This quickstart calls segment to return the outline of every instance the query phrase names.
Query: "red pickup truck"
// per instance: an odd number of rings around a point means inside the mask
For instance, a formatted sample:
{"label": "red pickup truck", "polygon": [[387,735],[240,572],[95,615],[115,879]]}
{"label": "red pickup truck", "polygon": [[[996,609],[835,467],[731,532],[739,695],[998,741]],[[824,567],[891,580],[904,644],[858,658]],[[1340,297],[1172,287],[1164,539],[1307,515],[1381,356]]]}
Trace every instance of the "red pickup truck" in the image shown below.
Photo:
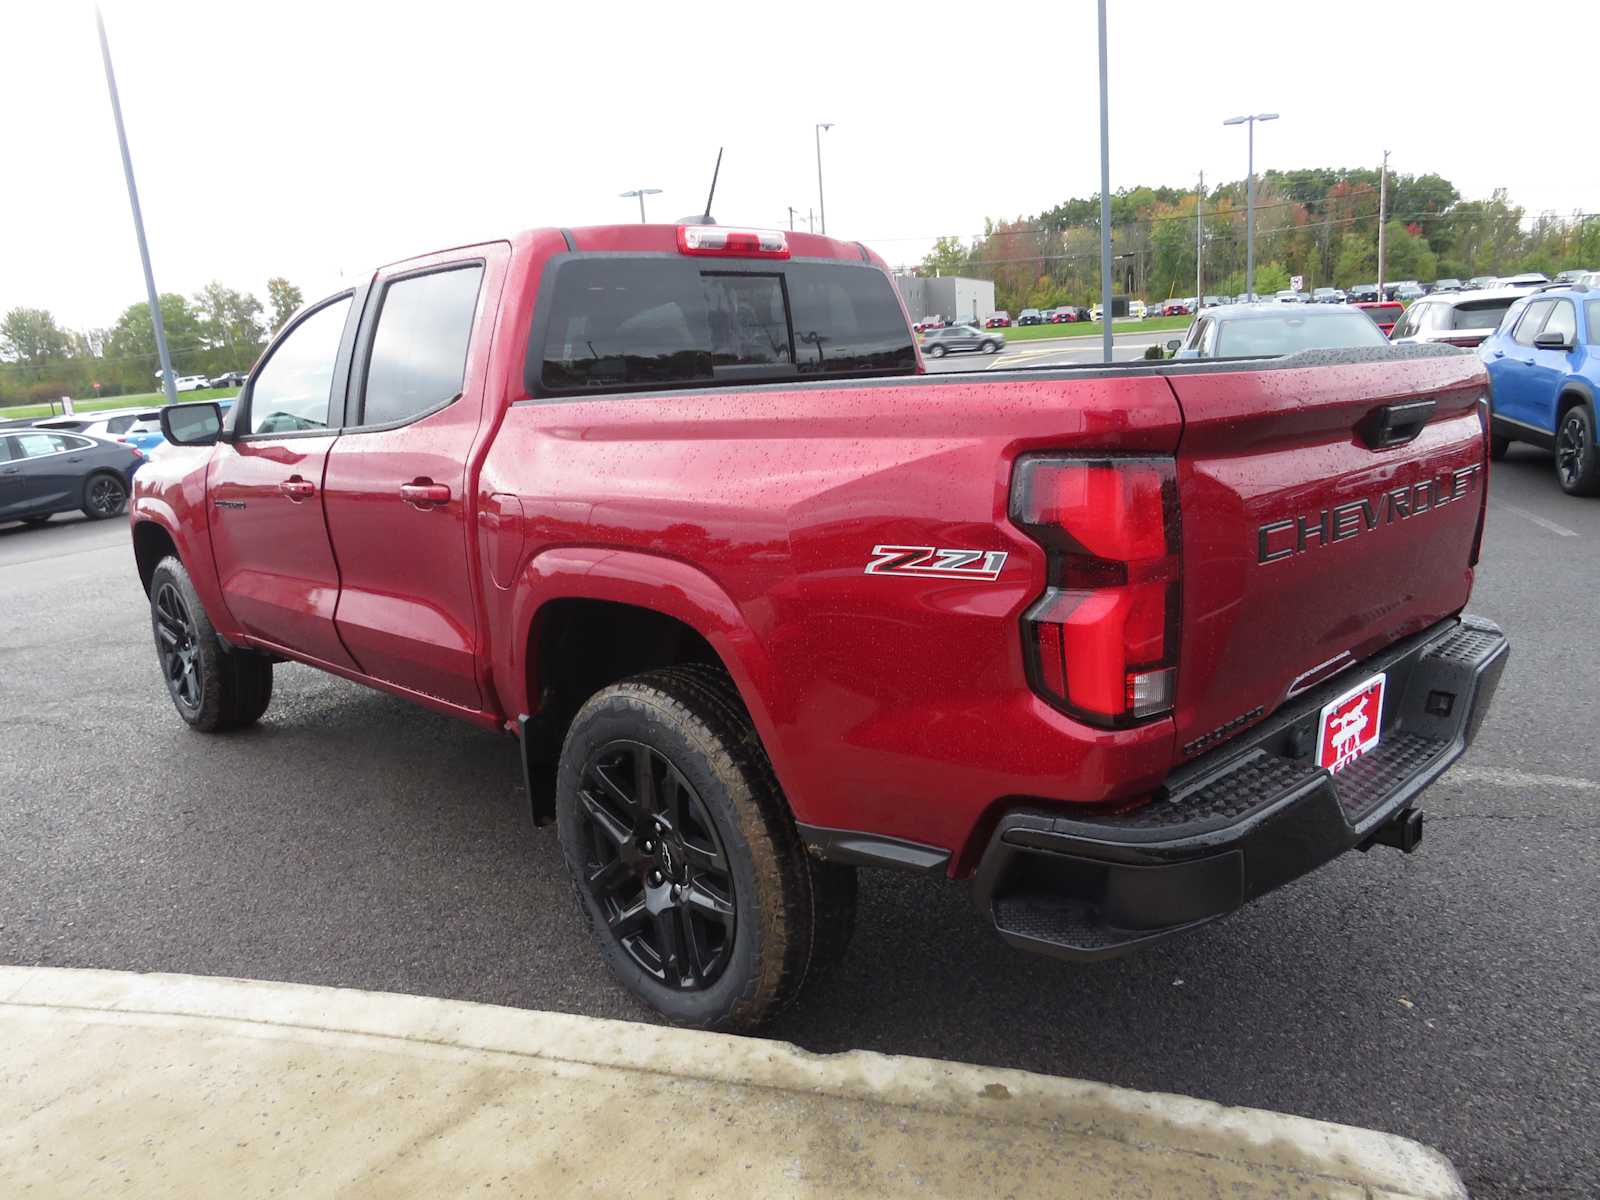
{"label": "red pickup truck", "polygon": [[1120,953],[1213,920],[1351,848],[1414,847],[1422,830],[1416,795],[1459,756],[1478,728],[1509,649],[1496,626],[1464,615],[1483,528],[1486,474],[1485,373],[1472,353],[1428,346],[1306,353],[1280,358],[923,374],[915,339],[883,261],[861,245],[820,236],[704,226],[630,226],[536,231],[395,264],[301,312],[273,339],[226,418],[207,402],[162,410],[169,447],[136,475],[131,535],[160,660],[177,712],[199,731],[236,729],[264,715],[275,663],[305,663],[519,738],[532,819],[552,823],[602,956],[624,986],[673,1021],[740,1030],[760,1024],[843,951],[854,913],[857,866],[886,866],[968,880],[981,913],[1012,945],[1080,961]]}

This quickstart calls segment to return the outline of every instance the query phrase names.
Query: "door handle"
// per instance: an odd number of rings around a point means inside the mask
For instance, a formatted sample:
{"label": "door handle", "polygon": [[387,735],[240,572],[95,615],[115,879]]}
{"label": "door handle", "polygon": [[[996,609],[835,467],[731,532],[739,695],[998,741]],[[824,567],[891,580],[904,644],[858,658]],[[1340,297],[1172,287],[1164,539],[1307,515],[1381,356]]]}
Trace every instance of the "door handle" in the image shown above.
{"label": "door handle", "polygon": [[1518,361],[1525,365],[1534,365],[1534,358],[1519,358]]}
{"label": "door handle", "polygon": [[451,493],[448,485],[435,483],[425,478],[420,478],[409,483],[400,485],[399,492],[402,499],[407,503],[421,510],[425,510],[441,506],[448,503]]}
{"label": "door handle", "polygon": [[296,474],[281,482],[279,486],[280,492],[293,502],[298,503],[313,496],[316,490],[315,485]]}
{"label": "door handle", "polygon": [[1496,349],[1492,352],[1494,357],[1498,358],[1502,358],[1505,356],[1505,352],[1501,349]]}

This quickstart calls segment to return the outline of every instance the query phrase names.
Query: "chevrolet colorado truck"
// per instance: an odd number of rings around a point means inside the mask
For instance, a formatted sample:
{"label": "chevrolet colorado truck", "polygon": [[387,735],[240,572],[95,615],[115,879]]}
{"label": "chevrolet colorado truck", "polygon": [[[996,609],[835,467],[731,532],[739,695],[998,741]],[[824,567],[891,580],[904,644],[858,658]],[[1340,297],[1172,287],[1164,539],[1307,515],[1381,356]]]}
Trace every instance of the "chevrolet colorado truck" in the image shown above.
{"label": "chevrolet colorado truck", "polygon": [[168,447],[136,476],[131,539],[165,681],[180,717],[203,733],[248,726],[268,709],[275,664],[304,663],[519,739],[532,820],[552,823],[600,954],[624,987],[674,1022],[753,1029],[844,951],[855,909],[857,867],[886,866],[967,881],[982,916],[1015,947],[1090,961],[1199,927],[1352,848],[1418,843],[1418,793],[1459,757],[1478,729],[1509,650],[1498,627],[1465,614],[1484,525],[1487,429],[1484,369],[1469,351],[1429,346],[1307,352],[1283,358],[928,373],[884,261],[860,244],[819,236],[703,225],[546,229],[394,264],[298,313],[263,352],[230,413],[201,402],[162,410]]}

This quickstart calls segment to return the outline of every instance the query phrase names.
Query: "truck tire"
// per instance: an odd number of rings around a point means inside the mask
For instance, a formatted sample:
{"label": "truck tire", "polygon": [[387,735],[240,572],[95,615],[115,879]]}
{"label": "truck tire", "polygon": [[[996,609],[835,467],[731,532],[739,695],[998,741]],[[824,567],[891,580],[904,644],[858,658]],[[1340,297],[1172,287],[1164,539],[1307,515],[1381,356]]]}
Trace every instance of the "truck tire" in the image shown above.
{"label": "truck tire", "polygon": [[[816,962],[843,946],[854,904],[854,883],[816,869],[800,840],[788,807],[744,706],[724,672],[702,665],[656,670],[604,688],[584,703],[568,731],[558,768],[556,804],[559,840],[578,900],[607,968],[633,996],[675,1024],[733,1032],[754,1030],[792,1003]],[[821,918],[831,922],[818,955],[815,943]]]}
{"label": "truck tire", "polygon": [[1577,496],[1594,496],[1600,493],[1600,454],[1597,450],[1594,424],[1587,405],[1579,402],[1562,415],[1556,437],[1555,462],[1558,483],[1567,494]]}
{"label": "truck tire", "polygon": [[272,695],[272,662],[251,651],[228,648],[216,635],[183,564],[175,555],[160,560],[152,574],[149,590],[153,633],[159,662],[170,695],[180,716],[192,727],[203,732],[220,732],[253,724],[265,713]]}

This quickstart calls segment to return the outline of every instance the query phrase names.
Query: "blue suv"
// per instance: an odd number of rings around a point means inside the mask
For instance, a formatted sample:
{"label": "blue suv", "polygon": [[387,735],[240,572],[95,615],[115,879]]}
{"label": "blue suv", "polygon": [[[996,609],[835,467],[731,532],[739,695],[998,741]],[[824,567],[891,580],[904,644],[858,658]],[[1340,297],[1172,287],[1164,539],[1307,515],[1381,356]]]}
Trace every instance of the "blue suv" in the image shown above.
{"label": "blue suv", "polygon": [[1495,332],[1482,342],[1478,351],[1489,372],[1491,409],[1491,458],[1503,458],[1510,441],[1522,441],[1554,450],[1558,483],[1569,495],[1600,496],[1600,449],[1597,445],[1596,397],[1600,392],[1600,293],[1580,285],[1543,288],[1514,303]]}

